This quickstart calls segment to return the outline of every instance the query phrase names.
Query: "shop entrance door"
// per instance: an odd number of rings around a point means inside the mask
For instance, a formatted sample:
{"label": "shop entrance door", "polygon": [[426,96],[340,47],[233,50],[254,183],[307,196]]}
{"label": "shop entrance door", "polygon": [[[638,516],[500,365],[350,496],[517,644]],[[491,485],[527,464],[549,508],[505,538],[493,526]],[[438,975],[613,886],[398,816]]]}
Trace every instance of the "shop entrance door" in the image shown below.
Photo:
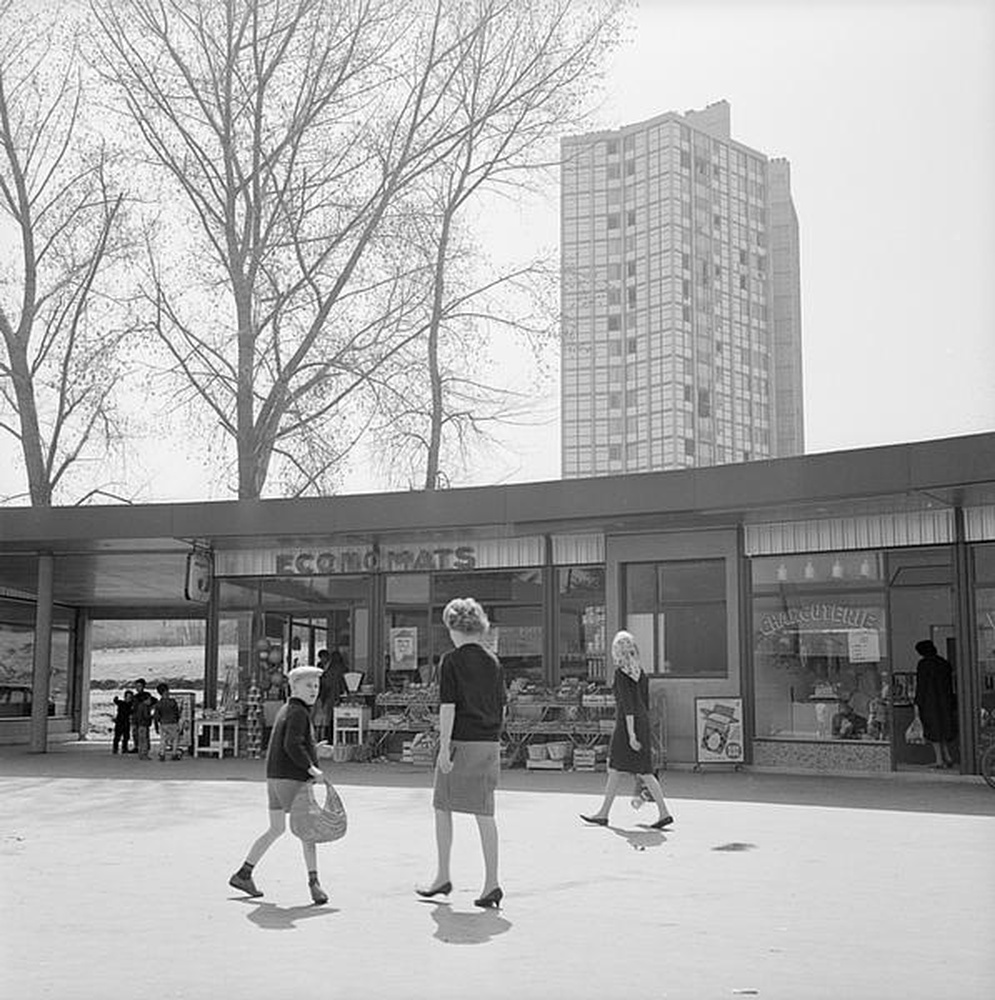
{"label": "shop entrance door", "polygon": [[371,581],[367,576],[309,577],[299,578],[259,577],[220,578],[219,589],[221,628],[225,630],[228,619],[233,619],[237,629],[237,663],[219,663],[219,670],[224,666],[225,688],[235,688],[243,701],[251,684],[256,684],[261,691],[265,713],[274,714],[286,695],[285,673],[295,665],[317,664],[318,651],[326,648],[331,655],[337,648],[349,670],[358,672],[370,679],[370,615]]}
{"label": "shop entrance door", "polygon": [[889,554],[889,596],[891,633],[889,645],[892,665],[893,759],[896,770],[917,770],[931,767],[935,759],[931,745],[909,745],[905,739],[905,732],[914,716],[915,675],[919,657],[914,648],[916,641],[931,638],[940,654],[952,663],[956,679],[957,658],[951,566],[946,549]]}

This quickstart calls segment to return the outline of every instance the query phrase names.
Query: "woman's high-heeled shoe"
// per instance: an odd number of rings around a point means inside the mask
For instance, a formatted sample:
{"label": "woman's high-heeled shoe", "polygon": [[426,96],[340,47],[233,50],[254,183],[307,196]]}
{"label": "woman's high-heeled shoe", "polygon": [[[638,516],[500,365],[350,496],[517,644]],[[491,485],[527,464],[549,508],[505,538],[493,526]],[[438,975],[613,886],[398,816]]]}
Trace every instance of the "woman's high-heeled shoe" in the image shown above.
{"label": "woman's high-heeled shoe", "polygon": [[585,814],[579,814],[581,819],[587,823],[590,824],[603,827],[608,825],[608,818],[606,817],[583,815]]}
{"label": "woman's high-heeled shoe", "polygon": [[646,829],[655,830],[661,830],[674,823],[674,818],[670,815],[663,817],[650,824],[639,824]]}
{"label": "woman's high-heeled shoe", "polygon": [[499,908],[504,893],[500,887],[496,887],[485,895],[474,900],[475,905],[482,908]]}
{"label": "woman's high-heeled shoe", "polygon": [[424,889],[416,888],[416,892],[420,897],[427,898],[431,898],[440,895],[449,895],[453,889],[450,880],[432,889]]}

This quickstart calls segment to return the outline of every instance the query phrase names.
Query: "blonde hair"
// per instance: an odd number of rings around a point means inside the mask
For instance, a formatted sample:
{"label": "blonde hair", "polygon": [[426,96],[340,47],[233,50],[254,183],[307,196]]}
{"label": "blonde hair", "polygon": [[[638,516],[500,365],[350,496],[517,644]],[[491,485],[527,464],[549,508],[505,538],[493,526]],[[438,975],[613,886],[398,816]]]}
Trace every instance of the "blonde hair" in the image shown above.
{"label": "blonde hair", "polygon": [[641,668],[640,655],[638,645],[633,635],[625,630],[620,630],[613,638],[611,646],[611,655],[614,666],[623,668],[634,664],[637,668]]}
{"label": "blonde hair", "polygon": [[455,598],[448,603],[444,609],[442,615],[443,622],[447,629],[469,635],[482,635],[489,630],[490,624],[486,614],[480,604],[474,598],[467,597],[463,598]]}

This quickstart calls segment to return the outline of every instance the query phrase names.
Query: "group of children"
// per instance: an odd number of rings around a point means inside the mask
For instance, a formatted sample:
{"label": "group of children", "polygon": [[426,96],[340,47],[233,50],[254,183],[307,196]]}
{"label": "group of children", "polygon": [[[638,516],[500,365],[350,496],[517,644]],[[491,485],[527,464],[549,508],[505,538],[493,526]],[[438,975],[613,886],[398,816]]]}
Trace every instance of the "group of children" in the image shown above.
{"label": "group of children", "polygon": [[[181,710],[179,703],[170,695],[168,685],[162,681],[156,687],[158,700],[146,688],[145,678],[140,678],[135,682],[136,691],[125,690],[123,698],[115,696],[114,701],[116,708],[112,753],[137,753],[140,760],[149,760],[151,747],[150,731],[153,726],[159,735],[159,760],[164,761],[168,754],[174,760],[180,759],[183,754],[180,742]],[[129,736],[132,741],[132,750],[128,748]]]}

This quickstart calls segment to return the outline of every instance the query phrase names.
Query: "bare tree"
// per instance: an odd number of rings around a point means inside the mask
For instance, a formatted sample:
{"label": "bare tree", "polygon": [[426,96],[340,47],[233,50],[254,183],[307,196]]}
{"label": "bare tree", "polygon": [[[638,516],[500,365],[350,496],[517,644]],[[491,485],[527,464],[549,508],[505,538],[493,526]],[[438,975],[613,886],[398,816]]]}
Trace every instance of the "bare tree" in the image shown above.
{"label": "bare tree", "polygon": [[378,446],[374,454],[381,473],[390,484],[430,490],[451,485],[482,448],[495,443],[499,427],[530,423],[533,398],[531,379],[510,389],[491,374],[509,340],[521,341],[538,361],[555,330],[555,311],[552,305],[558,274],[547,262],[537,259],[501,271],[493,268],[456,212],[425,206],[407,231],[411,259],[422,261],[424,314],[420,335],[406,346],[379,386],[379,404],[372,435]]}
{"label": "bare tree", "polygon": [[[390,388],[379,438],[388,441],[402,476],[422,464],[425,490],[446,482],[466,458],[472,438],[486,436],[484,426],[522,418],[522,398],[487,381],[480,363],[488,333],[502,343],[517,336],[536,348],[537,339],[552,332],[553,290],[548,263],[536,258],[504,272],[484,274],[479,254],[473,254],[466,216],[483,194],[518,199],[556,157],[555,145],[565,132],[581,127],[590,111],[588,99],[607,53],[616,41],[626,4],[613,0],[581,6],[568,0],[547,0],[543,5],[517,0],[479,0],[471,9],[456,3],[446,13],[458,25],[467,17],[482,17],[486,23],[443,99],[450,103],[459,141],[425,179],[421,223],[412,227],[413,251],[423,262],[427,288],[423,303],[426,335],[404,353],[407,361]],[[451,468],[443,469],[444,438],[449,435]]]}
{"label": "bare tree", "polygon": [[[112,392],[122,372],[121,342],[127,326],[115,297],[120,290],[120,265],[126,252],[122,210],[123,194],[114,179],[113,158],[104,139],[85,128],[83,120],[84,82],[72,25],[53,12],[10,0],[0,0],[0,241],[15,248],[0,264],[0,428],[16,440],[23,458],[29,499],[34,506],[50,506],[57,491],[68,492],[73,471],[89,458],[104,461],[107,447],[120,439]],[[57,72],[45,62],[54,50],[60,54]]]}
{"label": "bare tree", "polygon": [[[321,490],[355,434],[361,432],[377,373],[418,333],[411,323],[412,281],[387,222],[406,188],[449,153],[464,128],[444,99],[488,24],[488,11],[456,25],[444,17],[445,0],[92,0],[100,34],[104,72],[119,90],[155,167],[168,178],[160,198],[167,207],[154,241],[146,293],[155,313],[154,326],[191,398],[206,407],[237,453],[238,496],[251,499],[264,493],[274,458],[282,463],[285,491]],[[185,261],[177,262],[177,231],[186,235]]]}

